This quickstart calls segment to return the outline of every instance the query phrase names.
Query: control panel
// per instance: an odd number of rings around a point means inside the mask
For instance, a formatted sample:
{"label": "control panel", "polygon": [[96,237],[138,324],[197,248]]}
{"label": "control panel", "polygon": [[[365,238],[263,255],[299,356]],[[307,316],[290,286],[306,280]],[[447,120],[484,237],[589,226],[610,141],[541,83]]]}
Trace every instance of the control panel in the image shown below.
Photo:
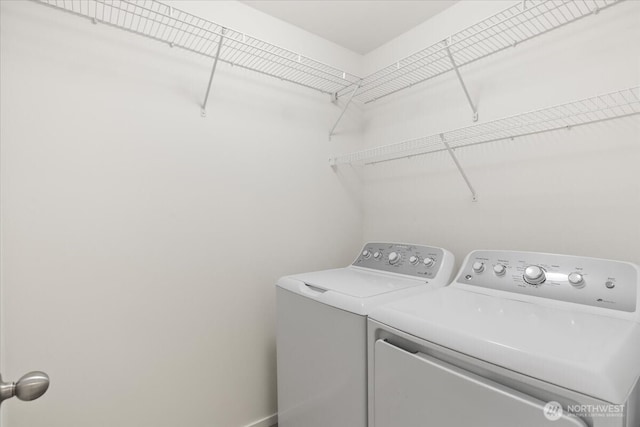
{"label": "control panel", "polygon": [[432,279],[436,276],[442,264],[444,256],[444,251],[440,248],[419,245],[388,243],[368,243],[364,247],[358,257],[353,263],[354,266],[362,267]]}
{"label": "control panel", "polygon": [[469,256],[458,277],[456,282],[471,285],[581,304],[629,312],[634,312],[636,309],[639,280],[637,267],[630,263],[608,260],[561,255],[528,252],[506,251],[474,251]]}

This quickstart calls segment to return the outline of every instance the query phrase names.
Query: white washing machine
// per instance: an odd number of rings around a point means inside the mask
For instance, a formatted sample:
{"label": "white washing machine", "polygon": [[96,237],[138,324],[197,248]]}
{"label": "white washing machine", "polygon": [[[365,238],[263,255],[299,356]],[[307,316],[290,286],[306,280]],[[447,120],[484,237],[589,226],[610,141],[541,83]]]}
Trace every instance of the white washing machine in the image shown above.
{"label": "white washing machine", "polygon": [[451,279],[454,261],[453,255],[445,249],[411,244],[367,243],[354,263],[348,267],[282,277],[277,284],[277,369],[278,391],[278,427],[367,427],[367,315],[372,308],[395,299],[417,294],[446,285]]}
{"label": "white washing machine", "polygon": [[372,311],[369,317],[369,427],[640,427],[640,299],[638,266],[624,262],[550,254],[500,251],[475,251],[468,255],[453,284],[425,295],[396,301]]}

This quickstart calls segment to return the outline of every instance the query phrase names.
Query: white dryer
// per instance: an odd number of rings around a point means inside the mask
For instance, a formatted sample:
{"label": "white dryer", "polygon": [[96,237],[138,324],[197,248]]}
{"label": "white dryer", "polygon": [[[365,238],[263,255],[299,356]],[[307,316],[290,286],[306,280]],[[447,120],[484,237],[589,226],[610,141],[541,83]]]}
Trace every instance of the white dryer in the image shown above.
{"label": "white dryer", "polygon": [[640,427],[640,421],[640,286],[638,266],[624,262],[540,253],[497,251],[475,251],[468,255],[453,284],[425,295],[396,301],[372,311],[369,317],[369,427]]}
{"label": "white dryer", "polygon": [[453,255],[445,249],[411,244],[367,243],[354,263],[348,267],[282,277],[277,284],[277,370],[278,392],[278,427],[367,427],[367,315],[372,308],[384,303],[444,286],[450,281],[454,263]]}

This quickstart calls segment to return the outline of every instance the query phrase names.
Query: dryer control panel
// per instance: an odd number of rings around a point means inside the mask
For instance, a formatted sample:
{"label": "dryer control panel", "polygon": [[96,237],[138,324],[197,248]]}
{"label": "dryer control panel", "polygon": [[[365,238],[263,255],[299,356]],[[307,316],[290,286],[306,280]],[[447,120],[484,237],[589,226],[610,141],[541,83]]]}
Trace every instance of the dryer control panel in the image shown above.
{"label": "dryer control panel", "polygon": [[635,312],[637,308],[639,277],[639,267],[631,263],[600,259],[542,253],[509,251],[474,251],[468,255],[456,281],[465,284],[586,305],[628,312]]}
{"label": "dryer control panel", "polygon": [[367,243],[363,248],[358,258],[351,265],[367,268],[432,279],[436,277],[442,266],[445,256],[445,251],[441,248],[410,244],[386,243]]}

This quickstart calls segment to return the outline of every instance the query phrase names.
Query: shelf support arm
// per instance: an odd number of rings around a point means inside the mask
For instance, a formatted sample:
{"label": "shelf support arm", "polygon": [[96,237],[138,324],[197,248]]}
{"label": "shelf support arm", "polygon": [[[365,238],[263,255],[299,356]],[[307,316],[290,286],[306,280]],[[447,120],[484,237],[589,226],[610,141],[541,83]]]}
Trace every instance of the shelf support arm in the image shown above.
{"label": "shelf support arm", "polygon": [[453,150],[445,139],[444,134],[440,133],[440,138],[460,173],[469,189],[472,195],[472,201],[475,202],[477,201],[477,195],[475,191],[466,174],[460,164]]}
{"label": "shelf support arm", "polygon": [[222,45],[224,40],[224,35],[227,30],[223,28],[221,32],[214,60],[206,92],[203,103],[201,107],[201,116],[206,118],[206,108],[213,80],[217,65]]}
{"label": "shelf support arm", "polygon": [[345,113],[353,98],[356,93],[361,86],[362,82],[361,81],[356,84],[356,86],[354,89],[351,93],[349,97],[340,114],[335,123],[331,129],[329,133],[329,141],[331,141],[331,138],[334,134],[334,132],[337,126]]}
{"label": "shelf support arm", "polygon": [[449,47],[450,43],[450,38],[444,40],[445,48],[451,62],[453,68],[461,85],[470,106],[473,112],[473,122],[478,121],[478,113],[477,109],[472,100],[456,63]]}

